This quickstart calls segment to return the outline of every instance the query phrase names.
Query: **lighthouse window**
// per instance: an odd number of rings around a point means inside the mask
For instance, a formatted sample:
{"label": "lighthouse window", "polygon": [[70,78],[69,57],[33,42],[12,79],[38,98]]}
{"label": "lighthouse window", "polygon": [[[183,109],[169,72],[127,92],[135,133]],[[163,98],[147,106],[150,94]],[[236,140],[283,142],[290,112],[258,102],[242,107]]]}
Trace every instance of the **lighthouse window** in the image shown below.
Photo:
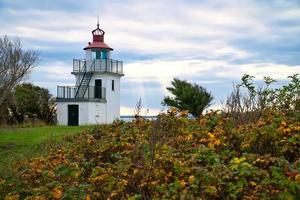
{"label": "lighthouse window", "polygon": [[96,51],[96,59],[100,59],[101,55],[100,57],[101,53],[100,51]]}
{"label": "lighthouse window", "polygon": [[115,89],[114,79],[113,81],[112,79],[112,91],[116,90]]}
{"label": "lighthouse window", "polygon": [[101,51],[101,59],[107,59],[107,51],[103,50],[105,51]]}

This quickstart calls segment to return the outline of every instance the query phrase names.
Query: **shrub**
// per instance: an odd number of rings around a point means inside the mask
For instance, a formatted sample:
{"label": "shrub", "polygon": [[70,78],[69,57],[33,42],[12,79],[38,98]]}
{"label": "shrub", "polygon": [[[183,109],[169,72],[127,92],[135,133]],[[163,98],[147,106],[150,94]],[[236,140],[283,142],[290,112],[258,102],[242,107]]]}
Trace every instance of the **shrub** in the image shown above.
{"label": "shrub", "polygon": [[272,110],[267,110],[255,121],[246,124],[234,125],[232,118],[216,111],[210,112],[199,119],[186,119],[186,113],[172,108],[165,114],[159,115],[157,121],[140,120],[127,123],[120,121],[116,121],[111,125],[101,125],[90,131],[67,138],[72,144],[67,148],[63,146],[51,150],[49,155],[16,162],[14,166],[15,174],[10,177],[3,177],[0,181],[0,198],[11,197],[23,199],[143,199],[195,199],[199,196],[203,199],[295,199],[299,198],[300,188],[300,122],[292,115]]}
{"label": "shrub", "polygon": [[295,74],[291,76],[288,76],[289,82],[281,87],[279,88],[272,88],[271,84],[277,81],[269,77],[264,77],[264,85],[260,87],[254,85],[253,79],[256,77],[245,74],[241,79],[241,83],[235,86],[233,91],[226,101],[223,111],[230,114],[234,118],[237,123],[245,123],[259,119],[264,110],[269,108],[285,112],[297,110],[297,102],[300,100],[296,100],[300,97],[300,79],[299,74]]}

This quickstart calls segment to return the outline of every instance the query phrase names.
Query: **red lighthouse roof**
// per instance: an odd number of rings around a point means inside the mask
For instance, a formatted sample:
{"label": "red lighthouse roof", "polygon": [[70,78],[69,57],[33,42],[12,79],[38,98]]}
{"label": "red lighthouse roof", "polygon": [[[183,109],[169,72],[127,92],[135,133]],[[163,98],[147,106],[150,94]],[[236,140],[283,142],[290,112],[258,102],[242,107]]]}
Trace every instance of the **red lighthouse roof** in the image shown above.
{"label": "red lighthouse roof", "polygon": [[105,32],[101,29],[99,27],[99,21],[97,24],[97,28],[92,31],[93,39],[93,43],[89,42],[87,47],[84,48],[84,50],[91,49],[105,49],[114,50],[106,44],[104,42],[104,38]]}

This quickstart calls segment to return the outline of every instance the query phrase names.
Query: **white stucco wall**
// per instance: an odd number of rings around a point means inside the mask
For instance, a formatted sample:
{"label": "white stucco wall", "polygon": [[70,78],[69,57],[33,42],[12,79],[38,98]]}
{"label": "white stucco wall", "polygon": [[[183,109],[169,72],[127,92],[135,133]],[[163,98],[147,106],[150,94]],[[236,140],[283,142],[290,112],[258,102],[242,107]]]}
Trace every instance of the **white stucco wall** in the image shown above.
{"label": "white stucco wall", "polygon": [[[94,86],[95,84],[95,80],[100,79],[102,80],[102,87],[104,87],[106,88],[107,112],[107,122],[110,123],[114,121],[115,119],[119,119],[120,117],[120,76],[116,75],[113,75],[105,73],[103,74],[95,74],[92,78],[90,82],[90,86]],[[112,91],[112,81],[113,79],[115,83],[114,84],[115,86],[114,91]]]}
{"label": "white stucco wall", "polygon": [[57,104],[56,110],[57,114],[57,124],[60,125],[68,125],[68,112],[67,103],[63,102],[56,102]]}
{"label": "white stucco wall", "polygon": [[68,125],[68,105],[78,105],[79,107],[79,125],[94,124],[105,124],[110,123],[112,122],[108,120],[106,116],[106,103],[94,102],[57,102],[57,115],[58,125]]}
{"label": "white stucco wall", "polygon": [[[102,87],[106,87],[106,103],[94,102],[91,101],[87,102],[80,102],[76,101],[72,102],[57,102],[57,117],[59,125],[68,125],[68,105],[79,105],[79,125],[90,124],[95,124],[112,123],[115,119],[119,119],[120,117],[120,76],[107,73],[103,73],[99,74],[94,74],[90,82],[89,86],[95,86],[95,80],[100,79],[102,80]],[[114,91],[112,91],[112,80],[114,80]],[[87,93],[86,96],[87,98]]]}
{"label": "white stucco wall", "polygon": [[91,49],[87,49],[86,51],[85,49],[86,55],[86,60],[91,60],[92,58],[92,54]]}
{"label": "white stucco wall", "polygon": [[105,103],[87,102],[86,105],[87,103],[89,114],[88,116],[89,120],[89,124],[105,124],[109,123],[106,118],[106,103]]}

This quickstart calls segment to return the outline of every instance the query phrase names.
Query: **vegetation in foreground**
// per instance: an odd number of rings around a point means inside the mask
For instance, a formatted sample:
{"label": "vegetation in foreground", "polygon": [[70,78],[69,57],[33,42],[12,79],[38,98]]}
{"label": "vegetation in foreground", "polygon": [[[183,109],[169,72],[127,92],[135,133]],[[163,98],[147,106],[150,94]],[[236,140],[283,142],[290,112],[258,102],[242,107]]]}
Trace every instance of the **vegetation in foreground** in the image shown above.
{"label": "vegetation in foreground", "polygon": [[81,132],[92,127],[87,126],[76,127],[60,126],[43,126],[41,127],[13,128],[14,127],[0,128],[0,174],[5,173],[5,169],[9,168],[11,161],[29,156],[38,155],[45,152],[42,151],[46,150],[46,143],[56,143],[62,140],[64,136],[69,135]]}
{"label": "vegetation in foreground", "polygon": [[119,120],[108,126],[100,126],[89,132],[68,137],[67,140],[73,144],[71,148],[53,149],[49,155],[25,160],[15,163],[13,176],[3,178],[0,182],[0,190],[1,198],[12,199],[300,199],[300,123],[296,112],[283,113],[266,109],[257,120],[242,124],[235,124],[233,118],[217,112],[211,112],[198,119],[186,119],[186,112],[181,112],[172,108],[167,114],[161,114],[156,121],[149,121],[138,118],[129,124]]}

